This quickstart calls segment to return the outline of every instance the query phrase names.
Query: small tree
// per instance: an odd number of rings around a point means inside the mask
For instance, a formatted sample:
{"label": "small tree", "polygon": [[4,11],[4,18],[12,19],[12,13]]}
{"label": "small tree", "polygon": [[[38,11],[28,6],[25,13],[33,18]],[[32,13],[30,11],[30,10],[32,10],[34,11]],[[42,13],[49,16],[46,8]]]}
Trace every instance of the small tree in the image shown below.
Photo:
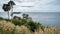
{"label": "small tree", "polygon": [[9,1],[8,4],[3,4],[2,8],[6,13],[7,11],[8,17],[9,20],[9,12],[12,7],[13,9],[13,5],[15,5],[16,4],[12,1]]}
{"label": "small tree", "polygon": [[29,19],[29,15],[28,14],[24,14],[22,15],[24,20],[27,21]]}
{"label": "small tree", "polygon": [[3,4],[2,10],[3,9],[6,13],[7,11],[8,17],[9,20],[9,14],[10,6],[7,4]]}

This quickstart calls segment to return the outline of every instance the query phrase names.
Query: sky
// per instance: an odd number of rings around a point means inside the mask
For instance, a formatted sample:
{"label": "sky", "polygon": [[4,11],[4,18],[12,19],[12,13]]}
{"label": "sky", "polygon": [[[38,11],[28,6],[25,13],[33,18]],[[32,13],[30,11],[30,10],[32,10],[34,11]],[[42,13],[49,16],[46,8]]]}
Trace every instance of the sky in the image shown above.
{"label": "sky", "polygon": [[[14,7],[13,10],[15,12],[60,12],[60,0],[12,0],[14,1],[16,5],[14,6],[12,7]],[[3,4],[7,4],[10,0],[1,0],[0,3],[0,12],[4,12],[2,8]]]}

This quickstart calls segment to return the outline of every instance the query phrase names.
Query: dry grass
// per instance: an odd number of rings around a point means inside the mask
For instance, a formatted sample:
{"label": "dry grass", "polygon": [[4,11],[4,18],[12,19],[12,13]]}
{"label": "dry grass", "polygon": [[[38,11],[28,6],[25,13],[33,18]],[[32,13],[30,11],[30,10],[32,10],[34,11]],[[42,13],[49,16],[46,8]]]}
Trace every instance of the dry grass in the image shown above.
{"label": "dry grass", "polygon": [[30,34],[30,32],[28,28],[24,26],[16,26],[16,29],[15,34]]}
{"label": "dry grass", "polygon": [[35,31],[35,34],[60,34],[60,29],[58,29],[55,27],[47,27],[49,28],[45,27],[44,29],[44,33],[40,28]]}
{"label": "dry grass", "polygon": [[28,28],[24,26],[16,26],[13,24],[9,22],[2,20],[4,21],[0,21],[0,34],[30,34],[30,32]]}
{"label": "dry grass", "polygon": [[[31,34],[30,30],[26,27],[22,25],[23,26],[17,26],[19,25],[15,26],[14,24],[10,22],[8,22],[4,20],[0,20],[0,34]],[[40,27],[39,29],[35,30],[34,34],[60,34],[60,29],[58,29],[54,27],[46,27],[44,28],[44,32],[43,32]]]}

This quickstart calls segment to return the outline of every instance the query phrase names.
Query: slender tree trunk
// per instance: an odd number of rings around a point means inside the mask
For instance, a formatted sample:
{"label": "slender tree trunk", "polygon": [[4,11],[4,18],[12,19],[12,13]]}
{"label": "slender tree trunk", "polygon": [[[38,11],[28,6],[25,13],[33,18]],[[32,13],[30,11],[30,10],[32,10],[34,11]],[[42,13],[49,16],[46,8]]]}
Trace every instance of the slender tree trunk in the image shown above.
{"label": "slender tree trunk", "polygon": [[[13,5],[11,8],[11,15],[12,13],[11,19],[13,19]],[[12,23],[12,20],[11,21]]]}
{"label": "slender tree trunk", "polygon": [[[12,23],[13,16],[12,12],[13,14],[13,5],[12,7],[10,3],[11,12],[12,16],[11,14],[11,21]],[[13,0],[9,0],[11,1]]]}
{"label": "slender tree trunk", "polygon": [[8,20],[9,18],[9,11],[7,12],[8,16]]}

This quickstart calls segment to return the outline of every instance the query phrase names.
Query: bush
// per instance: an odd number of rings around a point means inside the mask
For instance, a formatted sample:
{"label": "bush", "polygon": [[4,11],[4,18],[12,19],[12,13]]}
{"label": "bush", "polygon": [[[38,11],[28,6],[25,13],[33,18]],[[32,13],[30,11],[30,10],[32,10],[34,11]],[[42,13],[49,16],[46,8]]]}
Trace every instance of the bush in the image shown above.
{"label": "bush", "polygon": [[39,23],[35,23],[37,22],[29,21],[31,22],[27,22],[23,25],[26,26],[28,28],[33,32],[41,26],[41,24]]}
{"label": "bush", "polygon": [[11,21],[11,19],[5,19],[3,20],[10,21]]}
{"label": "bush", "polygon": [[12,20],[13,24],[17,25],[21,25],[21,21],[17,19],[14,19]]}
{"label": "bush", "polygon": [[[40,23],[34,22],[33,20],[30,20],[30,21],[26,21],[29,20],[29,16],[27,17],[28,19],[26,20],[24,18],[21,19],[21,18],[17,17],[17,16],[14,16],[14,18],[12,19],[12,21],[15,25],[18,25],[20,26],[23,25],[30,29],[33,33],[37,28],[41,27],[42,30],[43,30],[43,28]],[[25,15],[25,14],[24,14]],[[24,16],[23,17],[24,17]],[[26,18],[26,17],[25,18]]]}
{"label": "bush", "polygon": [[0,16],[0,20],[3,20],[2,16],[1,18]]}
{"label": "bush", "polygon": [[31,29],[31,26],[27,23],[25,23],[24,26],[25,26],[30,29]]}

